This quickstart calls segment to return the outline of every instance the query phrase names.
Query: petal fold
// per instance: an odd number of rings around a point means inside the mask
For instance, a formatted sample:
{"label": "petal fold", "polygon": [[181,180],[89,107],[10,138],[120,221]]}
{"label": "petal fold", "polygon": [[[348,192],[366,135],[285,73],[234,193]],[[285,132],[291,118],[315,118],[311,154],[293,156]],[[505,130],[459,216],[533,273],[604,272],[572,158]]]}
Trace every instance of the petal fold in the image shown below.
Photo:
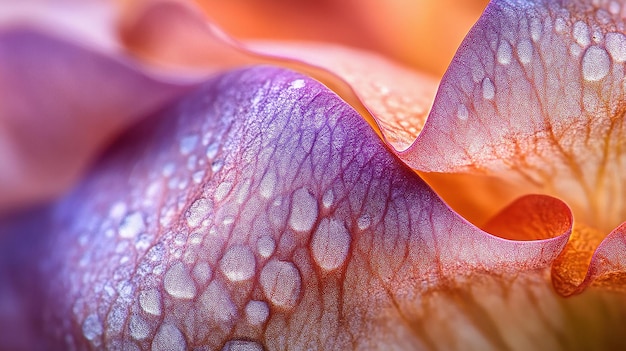
{"label": "petal fold", "polygon": [[[335,349],[349,347],[374,349],[405,348],[415,345],[434,346],[448,326],[473,331],[450,340],[449,348],[515,345],[516,339],[504,331],[513,324],[495,325],[499,310],[490,310],[493,303],[515,306],[524,293],[512,297],[501,291],[531,285],[539,298],[555,302],[544,273],[566,244],[573,221],[567,205],[547,196],[532,196],[520,199],[496,217],[490,228],[497,237],[476,227],[455,213],[411,170],[392,153],[355,110],[321,84],[298,73],[271,67],[255,67],[218,76],[179,102],[148,119],[124,136],[74,192],[42,214],[28,216],[25,229],[0,225],[18,245],[2,248],[11,254],[0,265],[3,286],[31,292],[13,299],[34,299],[28,314],[40,329],[34,331],[59,347],[97,348],[222,347],[246,341],[257,347],[294,349],[309,348]],[[538,321],[537,306],[516,311],[517,318]],[[520,338],[530,342],[538,331],[527,329]],[[493,297],[489,300],[459,298],[474,293]],[[560,317],[564,312],[555,304],[546,308]],[[541,237],[528,237],[531,230],[542,233]],[[448,313],[463,315],[450,322]],[[558,328],[566,328],[565,320],[558,320]],[[40,262],[29,261],[35,251]],[[350,335],[368,335],[355,341]],[[17,262],[20,270],[8,269]]]}
{"label": "petal fold", "polygon": [[398,155],[410,165],[423,172],[434,172],[430,177],[437,178],[436,173],[464,173],[502,179],[518,189],[552,195],[564,200],[573,210],[580,228],[575,227],[572,241],[553,268],[554,280],[558,290],[565,294],[581,291],[597,278],[597,285],[621,290],[622,258],[617,254],[623,245],[617,239],[622,231],[619,226],[600,244],[605,235],[626,218],[623,137],[624,130],[625,42],[623,4],[607,1],[569,1],[559,2],[546,0],[526,2],[493,1],[463,43],[443,79],[423,130],[412,146]]}
{"label": "petal fold", "polygon": [[623,165],[623,100],[624,62],[619,55],[624,34],[621,13],[609,1],[595,5],[590,1],[541,1],[525,2],[493,1],[463,43],[444,77],[425,127],[414,144],[399,155],[411,166],[424,172],[465,172],[490,175],[517,181],[520,187],[537,186],[540,191],[564,199],[581,221],[605,231],[611,230],[625,219]]}

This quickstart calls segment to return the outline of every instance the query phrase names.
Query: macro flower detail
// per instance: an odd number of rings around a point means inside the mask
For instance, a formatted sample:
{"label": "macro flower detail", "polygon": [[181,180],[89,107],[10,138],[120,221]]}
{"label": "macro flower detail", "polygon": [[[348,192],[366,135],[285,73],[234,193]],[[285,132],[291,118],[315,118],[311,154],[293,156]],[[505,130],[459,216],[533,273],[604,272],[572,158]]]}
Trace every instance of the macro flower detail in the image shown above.
{"label": "macro flower detail", "polygon": [[[1,132],[9,136],[0,155],[13,168],[0,170],[1,190],[10,195],[0,201],[0,316],[0,349],[222,350],[327,349],[613,349],[623,346],[618,329],[626,320],[624,295],[624,232],[621,199],[621,126],[626,42],[620,1],[574,2],[492,0],[462,44],[441,81],[372,53],[329,44],[232,39],[191,3],[160,1],[96,8],[77,4],[71,10],[95,18],[91,26],[60,11],[44,13],[17,3],[0,26],[0,54],[0,88],[5,94],[0,109]],[[17,209],[57,194],[75,182],[70,191],[44,205]],[[28,142],[35,136],[42,138],[41,144]]]}

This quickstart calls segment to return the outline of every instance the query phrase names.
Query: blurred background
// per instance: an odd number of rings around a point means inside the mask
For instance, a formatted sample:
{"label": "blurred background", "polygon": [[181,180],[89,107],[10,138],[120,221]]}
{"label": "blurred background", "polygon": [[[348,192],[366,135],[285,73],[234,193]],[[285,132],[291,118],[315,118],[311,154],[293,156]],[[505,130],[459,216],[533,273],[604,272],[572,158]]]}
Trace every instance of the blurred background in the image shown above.
{"label": "blurred background", "polygon": [[477,20],[487,4],[488,0],[347,0],[343,1],[329,0],[196,0],[208,15],[230,33],[239,38],[272,38],[290,40],[323,40],[381,52],[399,61],[438,76],[443,74],[456,50],[469,29]]}

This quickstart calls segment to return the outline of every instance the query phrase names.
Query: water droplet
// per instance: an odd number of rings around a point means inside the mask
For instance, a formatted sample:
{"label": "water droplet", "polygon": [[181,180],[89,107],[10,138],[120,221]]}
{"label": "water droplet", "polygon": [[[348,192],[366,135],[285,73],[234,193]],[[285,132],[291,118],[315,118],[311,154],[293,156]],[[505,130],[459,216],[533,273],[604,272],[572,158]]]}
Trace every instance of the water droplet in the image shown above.
{"label": "water droplet", "polygon": [[324,207],[326,208],[330,208],[332,205],[334,201],[334,195],[332,189],[328,189],[323,195],[322,202]]}
{"label": "water droplet", "polygon": [[301,287],[301,279],[300,274],[297,268],[293,263],[279,260],[270,260],[263,268],[260,275],[260,283],[265,296],[275,305],[286,308],[293,308],[296,304],[300,295]]}
{"label": "water droplet", "polygon": [[197,166],[196,164],[198,160],[197,156],[195,155],[190,155],[187,160],[187,168],[189,171],[193,171],[195,170]]}
{"label": "water droplet", "polygon": [[263,351],[263,347],[258,342],[245,340],[232,340],[227,342],[224,346],[221,351]]}
{"label": "water droplet", "polygon": [[236,307],[225,289],[217,282],[213,281],[209,285],[205,291],[201,296],[199,300],[200,305],[199,309],[206,317],[211,319],[220,324],[227,324],[233,321],[237,314]]}
{"label": "water droplet", "polygon": [[130,245],[128,241],[119,241],[115,248],[115,253],[121,254],[127,252]]}
{"label": "water droplet", "polygon": [[563,33],[565,32],[567,28],[567,25],[566,20],[560,17],[555,20],[554,27],[557,33]]}
{"label": "water droplet", "polygon": [[232,246],[226,253],[220,261],[220,268],[223,274],[230,280],[234,282],[247,280],[253,277],[254,275],[256,265],[254,256],[248,248],[244,246]]}
{"label": "water droplet", "polygon": [[606,11],[603,9],[601,8],[596,11],[596,19],[600,25],[606,25],[611,22],[612,18],[610,14]]}
{"label": "water droplet", "polygon": [[296,80],[295,80],[290,83],[290,87],[294,88],[295,89],[299,89],[305,86],[306,84],[306,82],[302,79],[298,79]]}
{"label": "water droplet", "polygon": [[158,243],[149,250],[146,254],[146,259],[147,259],[152,262],[160,262],[163,258],[165,251],[165,250],[162,243]]}
{"label": "water droplet", "polygon": [[195,227],[199,225],[208,215],[211,209],[212,204],[205,198],[200,198],[193,203],[186,213],[186,220],[189,227]]}
{"label": "water droplet", "polygon": [[135,314],[131,316],[129,324],[129,330],[132,337],[137,340],[141,340],[147,337],[150,333],[150,329],[148,325],[144,319],[140,316]]}
{"label": "water droplet", "polygon": [[168,178],[174,174],[176,167],[176,166],[174,163],[170,162],[163,166],[162,173],[163,177],[164,177]]}
{"label": "water droplet", "polygon": [[275,242],[273,238],[269,236],[265,235],[265,236],[260,237],[257,242],[257,250],[260,256],[264,258],[268,258],[269,257],[274,253],[275,247]]}
{"label": "water droplet", "polygon": [[530,21],[530,27],[531,39],[535,42],[536,42],[540,39],[542,31],[542,26],[541,21],[539,17],[532,17]]}
{"label": "water droplet", "polygon": [[626,61],[626,38],[625,34],[612,32],[606,35],[606,47],[609,53],[615,62],[621,63]]}
{"label": "water droplet", "polygon": [[469,112],[466,107],[466,106],[462,104],[458,106],[457,113],[457,117],[458,119],[463,121],[467,120],[469,116]]}
{"label": "water droplet", "polygon": [[225,216],[222,222],[225,225],[229,225],[233,223],[234,223],[235,219],[233,216]]}
{"label": "water droplet", "polygon": [[251,184],[250,180],[247,180],[243,182],[239,182],[239,184],[238,188],[236,192],[236,201],[238,204],[242,204],[248,201],[250,193],[250,188]]}
{"label": "water droplet", "polygon": [[598,81],[604,78],[608,74],[610,67],[610,58],[607,52],[603,48],[596,46],[591,46],[585,51],[582,61],[582,74],[584,79],[588,81]]}
{"label": "water droplet", "polygon": [[130,214],[123,219],[120,225],[118,233],[120,237],[125,238],[133,238],[145,230],[145,225],[143,217],[141,213],[137,212],[132,212],[134,213]]}
{"label": "water droplet", "polygon": [[109,216],[113,219],[120,219],[126,214],[127,208],[126,204],[123,201],[119,201],[112,205],[109,211]]}
{"label": "water droplet", "polygon": [[102,323],[97,315],[91,313],[85,320],[82,325],[83,334],[87,340],[93,340],[98,336],[102,335],[103,330]]}
{"label": "water droplet", "polygon": [[119,297],[123,299],[128,300],[133,296],[134,291],[134,287],[132,283],[128,281],[121,281],[117,286],[117,290]]}
{"label": "water droplet", "polygon": [[320,267],[326,270],[333,270],[343,265],[347,257],[351,241],[351,237],[348,231],[342,222],[335,220],[323,219],[320,223],[312,239],[311,245],[314,260]]}
{"label": "water droplet", "polygon": [[151,347],[152,351],[185,351],[187,347],[186,342],[184,337],[180,331],[177,327],[173,325],[168,323],[164,323],[159,329],[156,334],[152,342]]}
{"label": "water droplet", "polygon": [[249,324],[255,325],[259,325],[265,322],[269,316],[269,308],[266,302],[262,301],[253,301],[255,300],[249,302],[246,306],[245,311],[247,320]]}
{"label": "water droplet", "polygon": [[192,135],[184,137],[183,137],[180,142],[179,148],[182,155],[187,155],[193,151],[193,150],[196,146],[199,140],[199,139],[198,135]]}
{"label": "water droplet", "polygon": [[196,264],[192,272],[195,279],[198,283],[198,284],[202,285],[206,284],[211,277],[212,276],[212,272],[211,268],[207,262],[201,261]]}
{"label": "water droplet", "polygon": [[202,181],[205,174],[205,172],[204,170],[200,170],[200,171],[195,172],[192,177],[194,183],[198,184]]}
{"label": "water droplet", "polygon": [[371,218],[369,214],[364,214],[358,218],[357,221],[357,225],[360,230],[364,230],[368,228],[371,224]]}
{"label": "water droplet", "polygon": [[[186,244],[187,239],[187,235],[184,233],[178,233],[174,235],[174,244],[177,246],[182,246]],[[168,233],[171,234],[171,232]]]}
{"label": "water droplet", "polygon": [[291,211],[289,219],[289,224],[294,230],[303,232],[311,230],[318,216],[318,205],[316,200],[305,188],[300,188],[294,192],[291,207]]}
{"label": "water droplet", "polygon": [[215,191],[214,193],[214,197],[215,201],[219,202],[221,201],[228,195],[232,188],[232,183],[230,182],[222,182],[217,186]]}
{"label": "water droplet", "polygon": [[528,40],[522,40],[518,43],[517,48],[517,52],[519,60],[522,64],[527,64],[531,62],[533,53],[533,48],[532,43]]}
{"label": "water droplet", "polygon": [[495,87],[493,83],[490,78],[487,77],[483,79],[482,84],[482,94],[484,99],[490,100],[494,98],[495,94]]}
{"label": "water droplet", "polygon": [[212,163],[211,168],[214,173],[218,172],[223,168],[224,164],[225,163],[221,160],[217,160]]}
{"label": "water droplet", "polygon": [[276,177],[275,173],[271,172],[267,172],[261,181],[260,186],[260,192],[261,196],[267,199],[271,197],[273,195],[275,187],[276,187]]}
{"label": "water droplet", "polygon": [[177,262],[172,265],[166,273],[164,279],[164,289],[173,297],[183,299],[191,299],[195,297],[196,293],[196,287],[190,275],[185,266],[182,262]]}
{"label": "water droplet", "polygon": [[497,58],[498,62],[504,65],[506,65],[510,64],[512,56],[512,49],[510,44],[505,40],[501,40],[499,46],[497,50]]}
{"label": "water droplet", "polygon": [[604,37],[602,30],[598,28],[595,28],[593,31],[592,35],[592,39],[594,43],[599,44],[603,41]]}
{"label": "water droplet", "polygon": [[570,54],[575,57],[577,57],[581,54],[583,49],[578,45],[573,43],[570,46]]}
{"label": "water droplet", "polygon": [[609,12],[614,15],[616,15],[620,13],[621,7],[618,1],[611,1],[609,5]]}
{"label": "water droplet", "polygon": [[216,142],[208,146],[206,152],[206,157],[211,160],[216,156],[219,150],[219,144]]}
{"label": "water droplet", "polygon": [[583,47],[585,47],[590,44],[590,35],[589,28],[586,23],[585,23],[581,21],[578,21],[574,24],[572,34],[574,38],[579,45]]}

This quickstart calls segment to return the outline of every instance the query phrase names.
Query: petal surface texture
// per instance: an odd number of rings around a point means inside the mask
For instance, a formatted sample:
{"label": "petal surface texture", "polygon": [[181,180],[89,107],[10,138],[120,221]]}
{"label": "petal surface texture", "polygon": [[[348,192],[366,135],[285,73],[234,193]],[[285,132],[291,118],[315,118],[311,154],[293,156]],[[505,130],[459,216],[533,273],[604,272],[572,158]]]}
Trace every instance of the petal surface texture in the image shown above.
{"label": "petal surface texture", "polygon": [[468,172],[489,174],[537,186],[543,191],[563,199],[571,206],[579,220],[607,232],[617,226],[626,218],[625,193],[623,173],[624,59],[622,55],[626,49],[622,8],[617,1],[494,1],[487,8],[484,14],[463,43],[442,81],[426,125],[415,144],[400,155],[413,167],[426,172]]}
{"label": "petal surface texture", "polygon": [[[449,209],[429,187],[391,152],[356,111],[316,81],[294,72],[268,67],[257,67],[222,75],[168,109],[139,125],[120,140],[76,191],[51,208],[0,228],[14,233],[5,236],[0,275],[9,281],[0,292],[28,308],[17,315],[50,345],[71,349],[105,348],[139,350],[229,349],[525,349],[547,345],[552,349],[615,345],[613,325],[622,325],[625,311],[601,307],[616,297],[589,294],[562,302],[549,286],[548,269],[566,244],[573,223],[569,210],[561,201],[545,196],[525,196],[497,215],[488,227],[496,236],[480,230]],[[589,312],[582,306],[600,307]]]}
{"label": "petal surface texture", "polygon": [[[571,243],[555,268],[555,282],[565,283],[564,277],[570,277],[569,286],[588,274],[584,285],[599,277],[593,272],[610,271],[612,277],[600,285],[620,290],[624,271],[620,252],[623,245],[618,238],[623,229],[617,228],[626,218],[624,152],[624,108],[626,45],[624,4],[613,1],[493,1],[463,43],[442,81],[432,108],[422,132],[412,146],[399,154],[412,167],[425,172],[481,174],[506,180],[514,188],[549,194],[565,201],[572,209],[576,217],[577,227]],[[566,264],[566,256],[574,261]],[[603,243],[604,236],[613,231]]]}

